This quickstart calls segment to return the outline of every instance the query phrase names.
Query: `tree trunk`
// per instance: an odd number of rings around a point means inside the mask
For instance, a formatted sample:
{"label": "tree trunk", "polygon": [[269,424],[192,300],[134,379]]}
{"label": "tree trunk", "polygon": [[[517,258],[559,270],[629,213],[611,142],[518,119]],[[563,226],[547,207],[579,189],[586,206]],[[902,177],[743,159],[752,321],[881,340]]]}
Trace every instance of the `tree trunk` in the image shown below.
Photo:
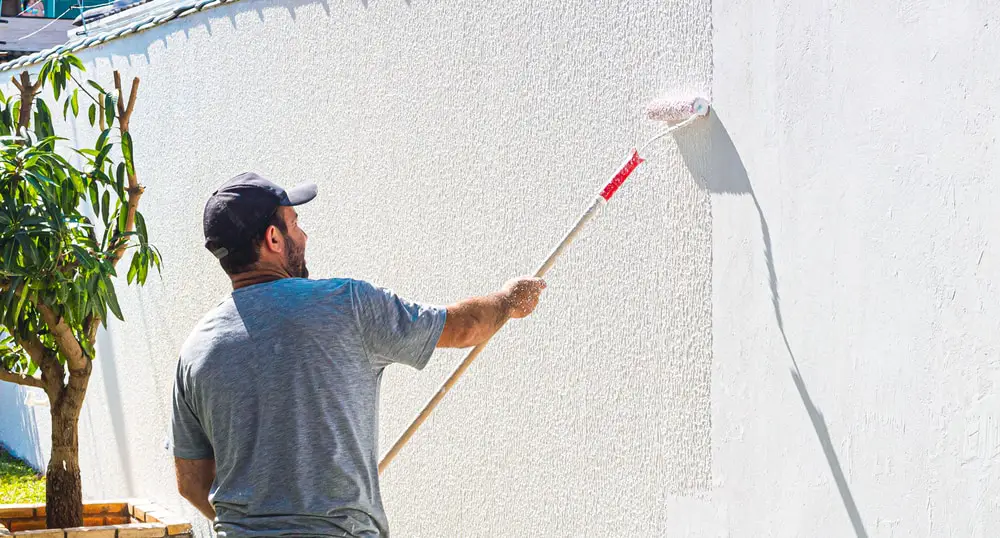
{"label": "tree trunk", "polygon": [[55,406],[51,412],[52,432],[52,446],[51,457],[47,468],[46,485],[47,526],[51,529],[83,526],[82,488],[79,464],[79,449],[77,428],[78,418],[67,412],[63,406]]}
{"label": "tree trunk", "polygon": [[83,526],[82,486],[79,462],[79,448],[78,423],[91,370],[89,361],[85,369],[71,372],[68,382],[55,402],[51,402],[52,441],[52,450],[46,476],[46,487],[47,527],[51,529]]}

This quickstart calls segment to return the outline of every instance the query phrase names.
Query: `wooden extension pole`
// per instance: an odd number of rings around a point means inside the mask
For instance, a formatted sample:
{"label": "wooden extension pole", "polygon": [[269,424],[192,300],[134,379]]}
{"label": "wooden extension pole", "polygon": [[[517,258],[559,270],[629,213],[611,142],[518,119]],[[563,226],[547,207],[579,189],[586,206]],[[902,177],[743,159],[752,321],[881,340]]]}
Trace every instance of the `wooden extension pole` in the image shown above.
{"label": "wooden extension pole", "polygon": [[[550,269],[557,259],[572,242],[584,227],[601,209],[625,180],[643,160],[639,156],[634,149],[631,155],[567,234],[533,275],[540,278]],[[378,469],[379,475],[384,471],[431,413],[488,344],[488,340],[473,348],[425,406],[416,418],[397,440],[379,463]]]}

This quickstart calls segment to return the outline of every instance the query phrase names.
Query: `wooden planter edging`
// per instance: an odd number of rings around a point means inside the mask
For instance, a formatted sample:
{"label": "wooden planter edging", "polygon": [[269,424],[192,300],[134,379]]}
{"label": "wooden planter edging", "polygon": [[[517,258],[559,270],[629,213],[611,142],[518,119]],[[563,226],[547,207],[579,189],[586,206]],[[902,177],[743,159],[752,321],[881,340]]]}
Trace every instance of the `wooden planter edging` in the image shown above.
{"label": "wooden planter edging", "polygon": [[142,500],[98,501],[84,503],[84,527],[60,529],[46,529],[45,504],[16,504],[0,505],[0,536],[9,536],[31,538],[191,538],[192,532],[190,523],[175,517],[155,504]]}

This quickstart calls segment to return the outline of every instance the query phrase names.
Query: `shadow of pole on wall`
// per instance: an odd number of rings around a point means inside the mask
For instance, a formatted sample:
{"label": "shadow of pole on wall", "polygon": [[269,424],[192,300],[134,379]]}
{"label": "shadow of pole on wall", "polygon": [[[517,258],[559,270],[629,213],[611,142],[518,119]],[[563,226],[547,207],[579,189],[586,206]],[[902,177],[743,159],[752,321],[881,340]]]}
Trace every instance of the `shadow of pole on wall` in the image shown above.
{"label": "shadow of pole on wall", "polygon": [[749,195],[757,211],[760,223],[773,309],[777,325],[792,363],[790,370],[793,381],[817,435],[846,510],[858,538],[868,538],[867,533],[833,445],[824,416],[811,400],[786,334],[781,309],[777,275],[775,269],[770,231],[762,209],[741,159],[717,112],[713,111],[703,122],[696,123],[685,131],[679,131],[676,137],[679,150],[694,178],[702,188],[717,194]]}

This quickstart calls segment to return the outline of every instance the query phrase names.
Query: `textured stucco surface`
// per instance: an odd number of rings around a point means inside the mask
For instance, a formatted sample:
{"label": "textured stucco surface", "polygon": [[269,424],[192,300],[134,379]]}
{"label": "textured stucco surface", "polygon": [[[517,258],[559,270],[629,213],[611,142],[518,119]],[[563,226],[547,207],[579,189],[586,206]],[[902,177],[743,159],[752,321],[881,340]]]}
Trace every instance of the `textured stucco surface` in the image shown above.
{"label": "textured stucco surface", "polygon": [[[713,116],[661,145],[549,275],[550,288],[536,316],[501,333],[385,475],[384,494],[397,536],[778,536],[990,537],[1000,528],[1000,304],[996,299],[1000,268],[996,139],[1000,101],[1000,9],[986,2],[683,2],[571,7],[521,1],[461,7],[419,2],[279,3],[247,0],[85,52],[82,58],[105,76],[113,66],[144,78],[134,123],[150,230],[168,262],[162,280],[121,297],[130,323],[104,334],[82,434],[90,495],[141,494],[178,509],[165,441],[174,354],[193,323],[225,290],[225,280],[199,245],[201,202],[221,179],[250,167],[284,181],[318,180],[323,195],[303,213],[313,274],[366,277],[417,299],[439,302],[489,290],[509,275],[532,271],[632,143],[653,131],[638,113],[642,102],[671,87],[713,94]],[[392,371],[384,389],[383,446],[393,440],[463,355],[443,352],[424,372]],[[32,420],[13,405],[23,394],[0,391],[0,439]]]}
{"label": "textured stucco surface", "polygon": [[[283,182],[317,181],[322,196],[300,213],[311,242],[307,253],[313,275],[363,277],[416,299],[439,303],[493,290],[509,277],[533,271],[632,146],[658,128],[641,117],[641,105],[669,88],[708,93],[711,65],[709,1],[590,5],[519,1],[467,5],[421,2],[285,2],[246,0],[80,53],[95,73],[107,75],[113,67],[143,79],[133,125],[140,176],[148,188],[142,203],[151,236],[165,257],[164,277],[143,290],[119,294],[129,325],[113,324],[103,340],[83,424],[87,494],[94,496],[136,494],[182,509],[173,491],[171,459],[166,449],[170,388],[177,349],[199,316],[226,292],[226,280],[201,244],[200,215],[203,201],[217,184],[235,173],[252,168]],[[711,485],[711,225],[709,193],[693,181],[675,142],[666,138],[548,276],[550,287],[536,316],[502,332],[385,474],[383,492],[395,536],[663,536],[674,514],[665,507],[670,498],[707,492]],[[391,371],[384,387],[381,435],[388,447],[464,354],[441,352],[424,372]]]}
{"label": "textured stucco surface", "polygon": [[713,3],[715,121],[707,129],[712,142],[709,162],[690,159],[693,167],[702,166],[713,192],[713,493],[706,499],[669,505],[682,536],[771,536],[990,537],[1000,528],[1000,303],[996,300],[1000,267],[997,170],[1000,97],[1000,12],[996,3],[923,1],[861,2],[742,2],[718,0]]}

